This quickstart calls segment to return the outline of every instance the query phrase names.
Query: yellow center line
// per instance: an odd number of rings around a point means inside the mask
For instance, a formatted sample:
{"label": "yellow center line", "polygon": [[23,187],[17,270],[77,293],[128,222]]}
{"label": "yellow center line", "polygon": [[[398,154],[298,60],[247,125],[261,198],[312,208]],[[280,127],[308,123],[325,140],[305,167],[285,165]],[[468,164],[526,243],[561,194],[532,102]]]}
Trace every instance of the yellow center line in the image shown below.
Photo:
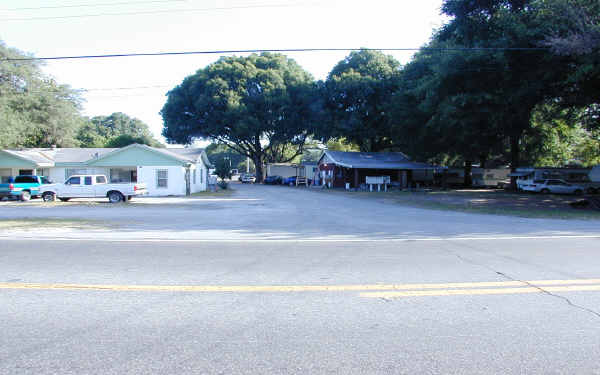
{"label": "yellow center line", "polygon": [[543,290],[533,287],[511,288],[483,289],[460,289],[438,290],[417,290],[394,292],[368,292],[359,294],[360,297],[371,298],[384,298],[388,299],[397,298],[430,296],[446,296],[469,295],[488,295],[511,294],[527,294],[532,293],[557,292],[593,291],[600,291],[600,285],[579,285],[577,286],[564,286],[544,287]]}
{"label": "yellow center line", "polygon": [[[475,292],[479,290],[525,290],[532,285],[543,287],[548,291],[550,286],[559,285],[583,285],[600,284],[600,279],[574,279],[572,280],[546,280],[512,281],[472,282],[446,283],[391,284],[336,285],[213,285],[126,285],[92,284],[54,283],[0,283],[0,289],[60,290],[96,290],[119,291],[156,291],[179,292],[219,292],[248,293],[267,292],[271,293],[278,292],[347,292],[358,291],[363,292],[374,291],[387,292],[392,294],[404,293],[408,295],[415,295],[415,293],[427,293],[424,291],[439,289],[454,293],[452,290],[462,291],[466,290]],[[363,296],[367,297],[378,293],[362,293]],[[432,295],[440,295],[441,291],[431,291]],[[476,289],[478,288],[504,288],[502,289]]]}

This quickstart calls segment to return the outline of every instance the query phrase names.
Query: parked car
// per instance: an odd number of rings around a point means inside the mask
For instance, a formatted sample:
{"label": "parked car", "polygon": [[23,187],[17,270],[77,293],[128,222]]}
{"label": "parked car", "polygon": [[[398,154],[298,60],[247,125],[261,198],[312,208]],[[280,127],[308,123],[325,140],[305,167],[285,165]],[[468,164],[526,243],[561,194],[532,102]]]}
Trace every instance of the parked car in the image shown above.
{"label": "parked car", "polygon": [[[291,186],[295,186],[297,182],[298,176],[289,176],[291,177],[284,178],[282,182],[282,184]],[[308,186],[312,184],[312,179],[307,179]],[[301,182],[301,184],[304,184],[304,182]],[[303,178],[305,177],[300,177]]]}
{"label": "parked car", "polygon": [[561,179],[549,179],[545,180],[537,180],[532,183],[522,187],[523,191],[538,192],[544,194],[554,193],[557,194],[570,194],[581,195],[584,191],[584,187],[579,185],[571,184]]}
{"label": "parked car", "polygon": [[246,174],[241,177],[241,182],[244,183],[254,183],[256,179],[256,178],[254,175]]}
{"label": "parked car", "polygon": [[282,178],[281,176],[267,176],[264,181],[265,184],[274,184],[274,185],[278,184],[282,184],[283,179]]}
{"label": "parked car", "polygon": [[285,177],[282,181],[282,184],[291,186],[295,186],[296,184],[296,182],[297,176],[291,176],[286,178]]}
{"label": "parked car", "polygon": [[40,186],[47,185],[52,183],[48,178],[41,176],[22,175],[14,177],[11,182],[4,184],[0,184],[0,198],[15,198],[22,201],[27,201],[40,195]]}
{"label": "parked car", "polygon": [[142,183],[108,183],[105,175],[73,175],[66,180],[65,183],[59,183],[44,185],[40,190],[42,197],[44,201],[53,201],[57,198],[62,201],[67,201],[72,198],[97,198],[104,197],[108,198],[111,203],[116,203],[127,200],[128,202],[133,197],[147,194],[146,185]]}

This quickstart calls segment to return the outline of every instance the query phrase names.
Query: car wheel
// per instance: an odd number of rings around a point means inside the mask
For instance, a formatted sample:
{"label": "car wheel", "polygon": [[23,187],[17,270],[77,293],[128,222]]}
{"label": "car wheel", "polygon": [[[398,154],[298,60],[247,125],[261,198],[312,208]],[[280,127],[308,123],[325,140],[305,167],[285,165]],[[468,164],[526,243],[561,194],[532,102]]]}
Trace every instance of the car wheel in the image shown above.
{"label": "car wheel", "polygon": [[592,187],[591,187],[586,190],[587,194],[591,194],[590,195],[596,194],[596,189]]}
{"label": "car wheel", "polygon": [[60,201],[65,202],[67,202],[71,199],[69,198],[59,198]]}
{"label": "car wheel", "polygon": [[19,199],[21,201],[25,202],[30,200],[31,198],[31,196],[29,192],[27,191],[23,191],[20,196]]}
{"label": "car wheel", "polygon": [[578,189],[574,191],[574,194],[579,196],[580,195],[584,194],[582,193],[584,192],[580,189]]}
{"label": "car wheel", "polygon": [[122,201],[123,201],[123,197],[121,193],[112,191],[114,192],[112,192],[109,193],[108,198],[111,203],[118,203]]}
{"label": "car wheel", "polygon": [[54,194],[50,192],[47,192],[42,195],[43,202],[51,202],[55,201],[55,196]]}
{"label": "car wheel", "polygon": [[550,192],[550,190],[546,188],[542,189],[540,192],[543,194],[549,194]]}

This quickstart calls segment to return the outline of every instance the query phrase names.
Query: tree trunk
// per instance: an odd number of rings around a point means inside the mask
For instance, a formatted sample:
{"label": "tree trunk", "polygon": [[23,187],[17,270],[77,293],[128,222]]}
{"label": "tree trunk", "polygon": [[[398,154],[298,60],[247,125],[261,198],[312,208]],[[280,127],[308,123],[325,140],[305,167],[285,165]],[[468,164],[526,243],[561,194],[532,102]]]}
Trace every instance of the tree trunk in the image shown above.
{"label": "tree trunk", "polygon": [[255,165],[256,179],[256,183],[262,183],[264,179],[263,176],[263,171],[262,158],[256,154],[253,158],[253,160]]}
{"label": "tree trunk", "polygon": [[[520,138],[520,134],[516,135],[511,135],[510,138],[511,169],[511,172],[515,172],[520,165],[520,143],[519,145]],[[515,177],[511,177],[511,189],[516,191],[517,187],[516,182],[517,178]]]}
{"label": "tree trunk", "polygon": [[472,161],[468,160],[470,161],[465,161],[464,170],[464,186],[467,187],[471,187],[472,185]]}
{"label": "tree trunk", "polygon": [[480,156],[480,168],[485,169],[486,167],[487,157],[485,156]]}

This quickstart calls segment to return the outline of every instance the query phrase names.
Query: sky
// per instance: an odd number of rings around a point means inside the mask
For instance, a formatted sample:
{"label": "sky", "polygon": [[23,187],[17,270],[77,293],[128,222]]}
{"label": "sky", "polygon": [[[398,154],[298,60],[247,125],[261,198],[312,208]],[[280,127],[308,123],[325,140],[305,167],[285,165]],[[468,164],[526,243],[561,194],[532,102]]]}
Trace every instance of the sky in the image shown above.
{"label": "sky", "polygon": [[[6,45],[39,57],[187,51],[310,48],[419,48],[429,41],[433,31],[447,20],[439,14],[442,0],[325,0],[318,1],[288,0],[69,0],[5,0],[0,3],[0,38]],[[62,84],[84,90],[83,114],[89,116],[108,115],[114,112],[122,112],[144,121],[161,142],[162,120],[159,113],[166,100],[166,93],[189,75],[218,59],[220,55],[186,55],[188,56],[134,57],[50,61],[42,69]],[[343,52],[302,52],[286,53],[317,79],[324,79],[335,64],[350,53]],[[388,52],[403,64],[409,62],[415,51]]]}

